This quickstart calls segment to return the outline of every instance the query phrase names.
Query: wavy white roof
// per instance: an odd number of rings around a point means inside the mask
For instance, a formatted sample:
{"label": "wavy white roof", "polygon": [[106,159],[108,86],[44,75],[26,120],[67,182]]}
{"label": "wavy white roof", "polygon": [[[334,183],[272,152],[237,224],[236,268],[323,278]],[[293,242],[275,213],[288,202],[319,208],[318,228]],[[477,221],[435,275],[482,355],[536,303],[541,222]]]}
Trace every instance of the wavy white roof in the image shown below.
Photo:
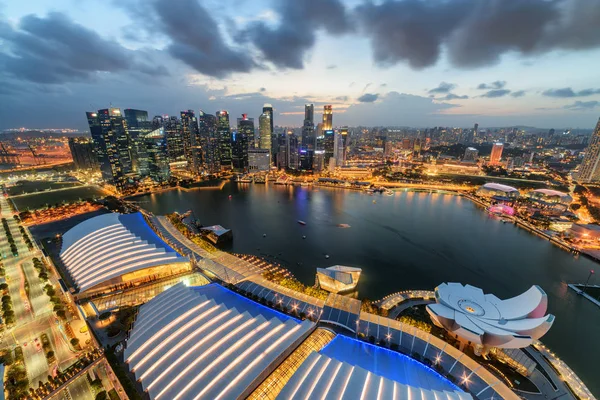
{"label": "wavy white roof", "polygon": [[124,357],[131,370],[151,399],[177,400],[186,399],[228,399],[246,397],[264,378],[263,371],[276,368],[275,362],[289,346],[309,332],[314,324],[308,320],[302,322],[256,303],[215,284],[194,288],[178,284],[157,296],[140,307],[137,319],[128,339]]}
{"label": "wavy white roof", "polygon": [[188,258],[182,257],[157,236],[147,224],[140,213],[126,214],[110,213],[91,218],[75,226],[64,234],[62,248],[60,255],[61,259],[80,292],[127,273],[159,265],[183,262],[188,262]]}
{"label": "wavy white roof", "polygon": [[541,288],[536,285],[520,295],[503,301],[491,294],[484,294],[482,290],[474,286],[457,283],[443,283],[435,289],[437,303],[426,307],[434,323],[474,343],[486,346],[506,348],[519,348],[528,346],[535,340],[544,335],[550,328],[554,320],[554,316],[550,314],[545,315],[547,308],[547,296]]}
{"label": "wavy white roof", "polygon": [[519,191],[515,188],[510,186],[497,183],[487,183],[482,186],[483,188],[497,190],[505,192],[517,192]]}

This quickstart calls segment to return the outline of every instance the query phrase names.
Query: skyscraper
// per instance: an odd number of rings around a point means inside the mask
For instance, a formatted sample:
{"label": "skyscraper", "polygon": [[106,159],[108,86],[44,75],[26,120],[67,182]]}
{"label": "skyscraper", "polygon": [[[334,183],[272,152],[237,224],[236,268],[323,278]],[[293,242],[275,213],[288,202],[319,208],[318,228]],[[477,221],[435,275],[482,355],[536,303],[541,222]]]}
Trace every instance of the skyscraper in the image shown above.
{"label": "skyscraper", "polygon": [[219,151],[221,170],[228,170],[232,168],[232,151],[231,147],[232,143],[232,138],[228,111],[216,111],[217,125],[217,134],[219,138]]}
{"label": "skyscraper", "polygon": [[98,163],[94,149],[94,144],[92,138],[82,137],[76,137],[74,138],[69,138],[68,143],[73,159],[75,167],[78,169],[97,169]]}
{"label": "skyscraper", "polygon": [[468,147],[465,151],[463,159],[463,162],[476,162],[478,158],[478,151],[477,149],[472,147]]}
{"label": "skyscraper", "polygon": [[248,167],[248,140],[246,134],[237,130],[232,133],[232,166],[235,172],[243,172],[247,171]]}
{"label": "skyscraper", "polygon": [[324,106],[323,117],[323,131],[331,130],[333,129],[332,120],[332,105],[326,105]]}
{"label": "skyscraper", "polygon": [[287,155],[286,164],[286,168],[297,169],[299,164],[298,155],[298,138],[292,130],[288,130],[286,136],[286,151]]}
{"label": "skyscraper", "polygon": [[299,167],[303,170],[313,170],[313,158],[314,154],[316,137],[315,138],[314,115],[314,104],[305,104],[305,116],[303,124],[301,139],[301,144],[299,156]]}
{"label": "skyscraper", "polygon": [[501,143],[494,143],[491,152],[489,164],[492,165],[496,165],[500,164],[503,148],[503,144]]}
{"label": "skyscraper", "polygon": [[195,172],[194,165],[194,153],[193,149],[196,142],[195,138],[199,135],[198,125],[197,120],[195,114],[193,110],[189,110],[180,112],[181,120],[182,133],[184,157],[188,164],[188,170]]}
{"label": "skyscraper", "polygon": [[167,141],[164,129],[161,127],[143,136],[143,140],[146,147],[146,152],[148,159],[148,176],[154,181],[158,183],[162,183],[169,180],[170,174],[167,146]]}
{"label": "skyscraper", "polygon": [[[205,167],[208,173],[213,174],[220,172],[220,141],[217,132],[217,120],[215,116],[204,112],[201,110],[199,111],[198,122],[203,156],[202,159],[202,163]],[[202,165],[197,165],[195,167],[199,171]],[[200,161],[200,158],[195,158],[196,162]]]}
{"label": "skyscraper", "polygon": [[259,116],[259,148],[269,150],[270,153],[272,144],[271,139],[271,117],[269,113],[263,113]]}
{"label": "skyscraper", "polygon": [[237,118],[237,129],[238,133],[243,133],[246,137],[248,144],[248,148],[256,148],[255,134],[254,119],[252,118],[248,118],[247,114],[242,114],[242,118]]}
{"label": "skyscraper", "polygon": [[169,162],[172,163],[186,160],[185,159],[183,136],[181,122],[177,116],[173,116],[164,118],[164,126],[167,143]]}
{"label": "skyscraper", "polygon": [[329,167],[330,161],[331,159],[335,159],[334,157],[335,143],[335,132],[331,129],[323,131],[323,139],[324,161],[324,167]]}
{"label": "skyscraper", "polygon": [[128,135],[130,140],[130,148],[132,163],[132,170],[140,177],[144,177],[148,176],[148,161],[145,143],[143,137],[151,131],[152,123],[148,119],[148,111],[132,109],[125,109],[124,113]]}
{"label": "skyscraper", "polygon": [[579,172],[577,176],[577,181],[584,183],[589,182],[595,182],[600,181],[600,118],[592,135],[588,146],[585,151],[585,156],[579,168]]}

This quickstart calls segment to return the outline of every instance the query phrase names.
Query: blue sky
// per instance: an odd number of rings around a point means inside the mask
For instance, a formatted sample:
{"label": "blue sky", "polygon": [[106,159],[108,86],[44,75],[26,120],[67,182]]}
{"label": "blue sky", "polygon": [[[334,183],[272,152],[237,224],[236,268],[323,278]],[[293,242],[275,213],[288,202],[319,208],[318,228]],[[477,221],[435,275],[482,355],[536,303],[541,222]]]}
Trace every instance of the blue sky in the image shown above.
{"label": "blue sky", "polygon": [[472,126],[476,121],[482,126],[529,125],[550,128],[592,128],[600,115],[600,2],[596,0],[401,0],[390,1],[292,0],[151,0],[147,1],[47,0],[0,1],[0,128],[27,127],[66,127],[85,128],[85,111],[113,106],[148,110],[152,114],[175,114],[184,109],[214,111],[226,108],[234,117],[243,112],[258,118],[263,102],[274,104],[276,126],[301,126],[304,102],[312,102],[320,112],[323,104],[334,104],[334,125],[459,126]]}

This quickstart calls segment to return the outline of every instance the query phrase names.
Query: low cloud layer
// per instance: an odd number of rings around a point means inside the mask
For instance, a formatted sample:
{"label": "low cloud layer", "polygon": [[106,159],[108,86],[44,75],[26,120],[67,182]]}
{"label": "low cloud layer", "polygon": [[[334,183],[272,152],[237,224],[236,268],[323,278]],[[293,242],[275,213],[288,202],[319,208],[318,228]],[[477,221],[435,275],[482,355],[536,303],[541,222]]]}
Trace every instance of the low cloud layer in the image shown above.
{"label": "low cloud layer", "polygon": [[374,94],[366,93],[358,97],[357,101],[363,103],[369,103],[374,102],[378,99],[379,95],[378,94]]}
{"label": "low cloud layer", "polygon": [[576,111],[588,111],[594,109],[599,106],[600,106],[600,102],[598,101],[590,101],[584,102],[580,101],[576,101],[575,103],[568,105],[564,106],[565,109]]}
{"label": "low cloud layer", "polygon": [[482,83],[480,85],[476,88],[481,90],[484,89],[501,89],[505,87],[507,83],[506,81],[495,81],[490,84]]}
{"label": "low cloud layer", "polygon": [[494,89],[496,90],[491,90],[480,96],[480,97],[489,98],[496,98],[503,97],[511,93],[511,91],[507,89]]}
{"label": "low cloud layer", "polygon": [[546,90],[542,94],[547,97],[566,98],[581,97],[592,96],[590,95],[600,94],[600,89],[596,89],[592,88],[581,90],[576,92],[572,88],[568,87],[567,88],[553,89]]}
{"label": "low cloud layer", "polygon": [[438,86],[438,87],[428,90],[429,95],[430,94],[441,94],[448,93],[453,90],[457,86],[454,84],[445,82],[441,82]]}

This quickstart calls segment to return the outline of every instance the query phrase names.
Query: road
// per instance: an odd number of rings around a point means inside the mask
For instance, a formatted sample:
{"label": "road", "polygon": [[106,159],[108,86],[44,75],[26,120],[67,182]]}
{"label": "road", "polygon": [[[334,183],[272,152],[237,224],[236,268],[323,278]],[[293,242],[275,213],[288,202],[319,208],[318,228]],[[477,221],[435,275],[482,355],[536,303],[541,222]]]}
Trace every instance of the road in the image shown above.
{"label": "road", "polygon": [[86,373],[80,377],[67,386],[66,390],[62,392],[68,391],[72,400],[94,400],[94,397],[92,393],[92,390],[88,382],[87,375]]}

